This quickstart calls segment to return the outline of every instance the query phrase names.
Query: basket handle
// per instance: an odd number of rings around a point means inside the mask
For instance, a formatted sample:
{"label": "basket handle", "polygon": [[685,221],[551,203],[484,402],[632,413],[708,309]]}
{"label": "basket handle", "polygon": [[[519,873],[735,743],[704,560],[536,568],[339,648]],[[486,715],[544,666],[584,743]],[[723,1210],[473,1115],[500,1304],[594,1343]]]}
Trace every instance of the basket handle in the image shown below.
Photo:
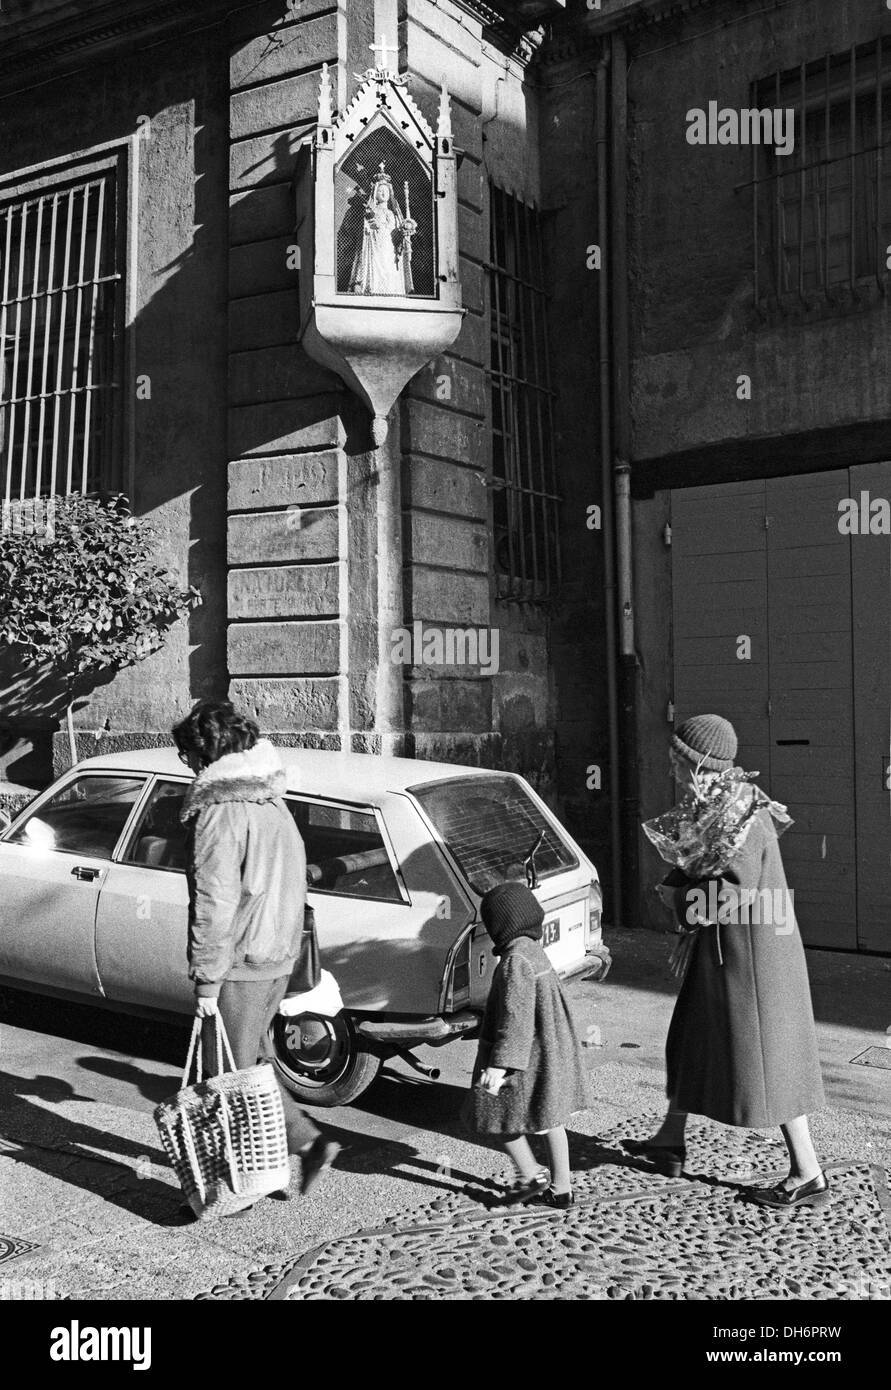
{"label": "basket handle", "polygon": [[207,1192],[198,1157],[190,1118],[187,1110],[183,1109],[181,1113],[183,1142],[189,1159],[192,1176],[198,1191],[202,1205],[206,1205]]}
{"label": "basket handle", "polygon": [[[195,1015],[182,1081],[182,1090],[189,1085],[193,1059],[197,1053],[196,1079],[200,1081],[203,1077],[203,1056],[202,1037],[204,1020]],[[237,1070],[235,1061],[221,1015],[218,1011],[213,1017],[215,1022],[215,1029],[217,1060],[217,1070],[220,1075],[223,1071],[224,1052],[229,1071]]]}

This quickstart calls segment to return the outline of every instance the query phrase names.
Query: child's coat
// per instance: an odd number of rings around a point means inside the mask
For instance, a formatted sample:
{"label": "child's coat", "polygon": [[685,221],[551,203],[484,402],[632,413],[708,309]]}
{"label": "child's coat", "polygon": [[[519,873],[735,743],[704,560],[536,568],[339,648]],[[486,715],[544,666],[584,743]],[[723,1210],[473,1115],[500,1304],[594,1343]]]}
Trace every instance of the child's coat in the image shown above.
{"label": "child's coat", "polygon": [[[540,944],[523,935],[508,943],[495,972],[483,1022],[467,1117],[478,1133],[507,1135],[539,1132],[565,1124],[571,1114],[588,1106],[587,1093],[579,1046],[572,1018],[559,979]],[[480,1074],[486,1066],[506,1068],[509,1073],[497,1097],[477,1088]]]}

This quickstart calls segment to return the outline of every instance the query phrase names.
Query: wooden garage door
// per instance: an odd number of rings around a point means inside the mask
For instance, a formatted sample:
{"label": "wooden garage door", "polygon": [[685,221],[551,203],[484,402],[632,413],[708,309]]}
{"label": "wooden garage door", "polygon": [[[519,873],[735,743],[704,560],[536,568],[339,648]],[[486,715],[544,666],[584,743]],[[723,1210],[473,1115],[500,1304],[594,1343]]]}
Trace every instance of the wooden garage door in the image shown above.
{"label": "wooden garage door", "polygon": [[[853,635],[856,749],[855,754],[858,903],[858,937],[863,950],[891,952],[891,744],[891,539],[886,535],[860,534],[851,538]],[[891,462],[851,468],[851,496],[859,500],[862,494],[891,500]]]}
{"label": "wooden garage door", "polygon": [[[674,491],[672,497],[674,696],[677,721],[692,713],[711,710],[732,719],[740,735],[740,762],[760,772],[763,788],[788,805],[795,822],[781,843],[803,936],[809,944],[854,949],[891,950],[891,897],[889,877],[891,794],[884,792],[881,776],[881,720],[887,752],[889,729],[888,653],[891,612],[887,537],[871,548],[839,532],[839,499],[859,495],[861,469]],[[870,476],[874,497],[881,482],[891,496],[891,465]],[[873,749],[871,792],[864,783],[869,760],[861,745],[865,737]]]}

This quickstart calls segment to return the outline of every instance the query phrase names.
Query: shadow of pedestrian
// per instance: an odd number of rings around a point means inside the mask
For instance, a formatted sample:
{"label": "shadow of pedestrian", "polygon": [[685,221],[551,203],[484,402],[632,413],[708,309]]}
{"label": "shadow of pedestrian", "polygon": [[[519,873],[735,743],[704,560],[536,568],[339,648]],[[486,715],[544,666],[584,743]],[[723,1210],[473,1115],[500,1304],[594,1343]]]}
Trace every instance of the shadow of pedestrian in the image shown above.
{"label": "shadow of pedestrian", "polygon": [[32,1104],[31,1096],[55,1106],[66,1100],[90,1101],[90,1097],[78,1097],[68,1083],[46,1077],[28,1078],[0,1072],[0,1105],[5,1158],[96,1195],[127,1211],[159,1225],[179,1224],[177,1213],[182,1200],[178,1186],[153,1176],[159,1168],[170,1172],[163,1150],[68,1118],[42,1104]]}
{"label": "shadow of pedestrian", "polygon": [[77,1065],[85,1070],[110,1078],[123,1081],[134,1086],[141,1096],[157,1104],[168,1099],[180,1089],[180,1078],[148,1071],[134,1064],[109,1057],[89,1056],[77,1059]]}

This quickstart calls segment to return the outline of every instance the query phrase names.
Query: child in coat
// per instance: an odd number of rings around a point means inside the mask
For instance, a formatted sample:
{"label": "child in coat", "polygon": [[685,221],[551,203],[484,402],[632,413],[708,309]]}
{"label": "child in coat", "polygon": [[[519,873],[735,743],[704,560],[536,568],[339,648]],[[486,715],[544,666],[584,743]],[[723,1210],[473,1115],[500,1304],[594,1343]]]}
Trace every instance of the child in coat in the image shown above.
{"label": "child in coat", "polygon": [[[523,1203],[540,1196],[553,1207],[568,1208],[573,1202],[566,1122],[572,1113],[587,1106],[585,1079],[573,1021],[559,980],[541,944],[543,912],[533,893],[523,884],[507,881],[485,893],[479,908],[498,960],[486,1008],[472,1084],[468,1116],[478,1134],[497,1136],[514,1164],[518,1181],[504,1193],[506,1203]],[[550,1171],[538,1165],[526,1136],[531,1133],[545,1135]]]}

